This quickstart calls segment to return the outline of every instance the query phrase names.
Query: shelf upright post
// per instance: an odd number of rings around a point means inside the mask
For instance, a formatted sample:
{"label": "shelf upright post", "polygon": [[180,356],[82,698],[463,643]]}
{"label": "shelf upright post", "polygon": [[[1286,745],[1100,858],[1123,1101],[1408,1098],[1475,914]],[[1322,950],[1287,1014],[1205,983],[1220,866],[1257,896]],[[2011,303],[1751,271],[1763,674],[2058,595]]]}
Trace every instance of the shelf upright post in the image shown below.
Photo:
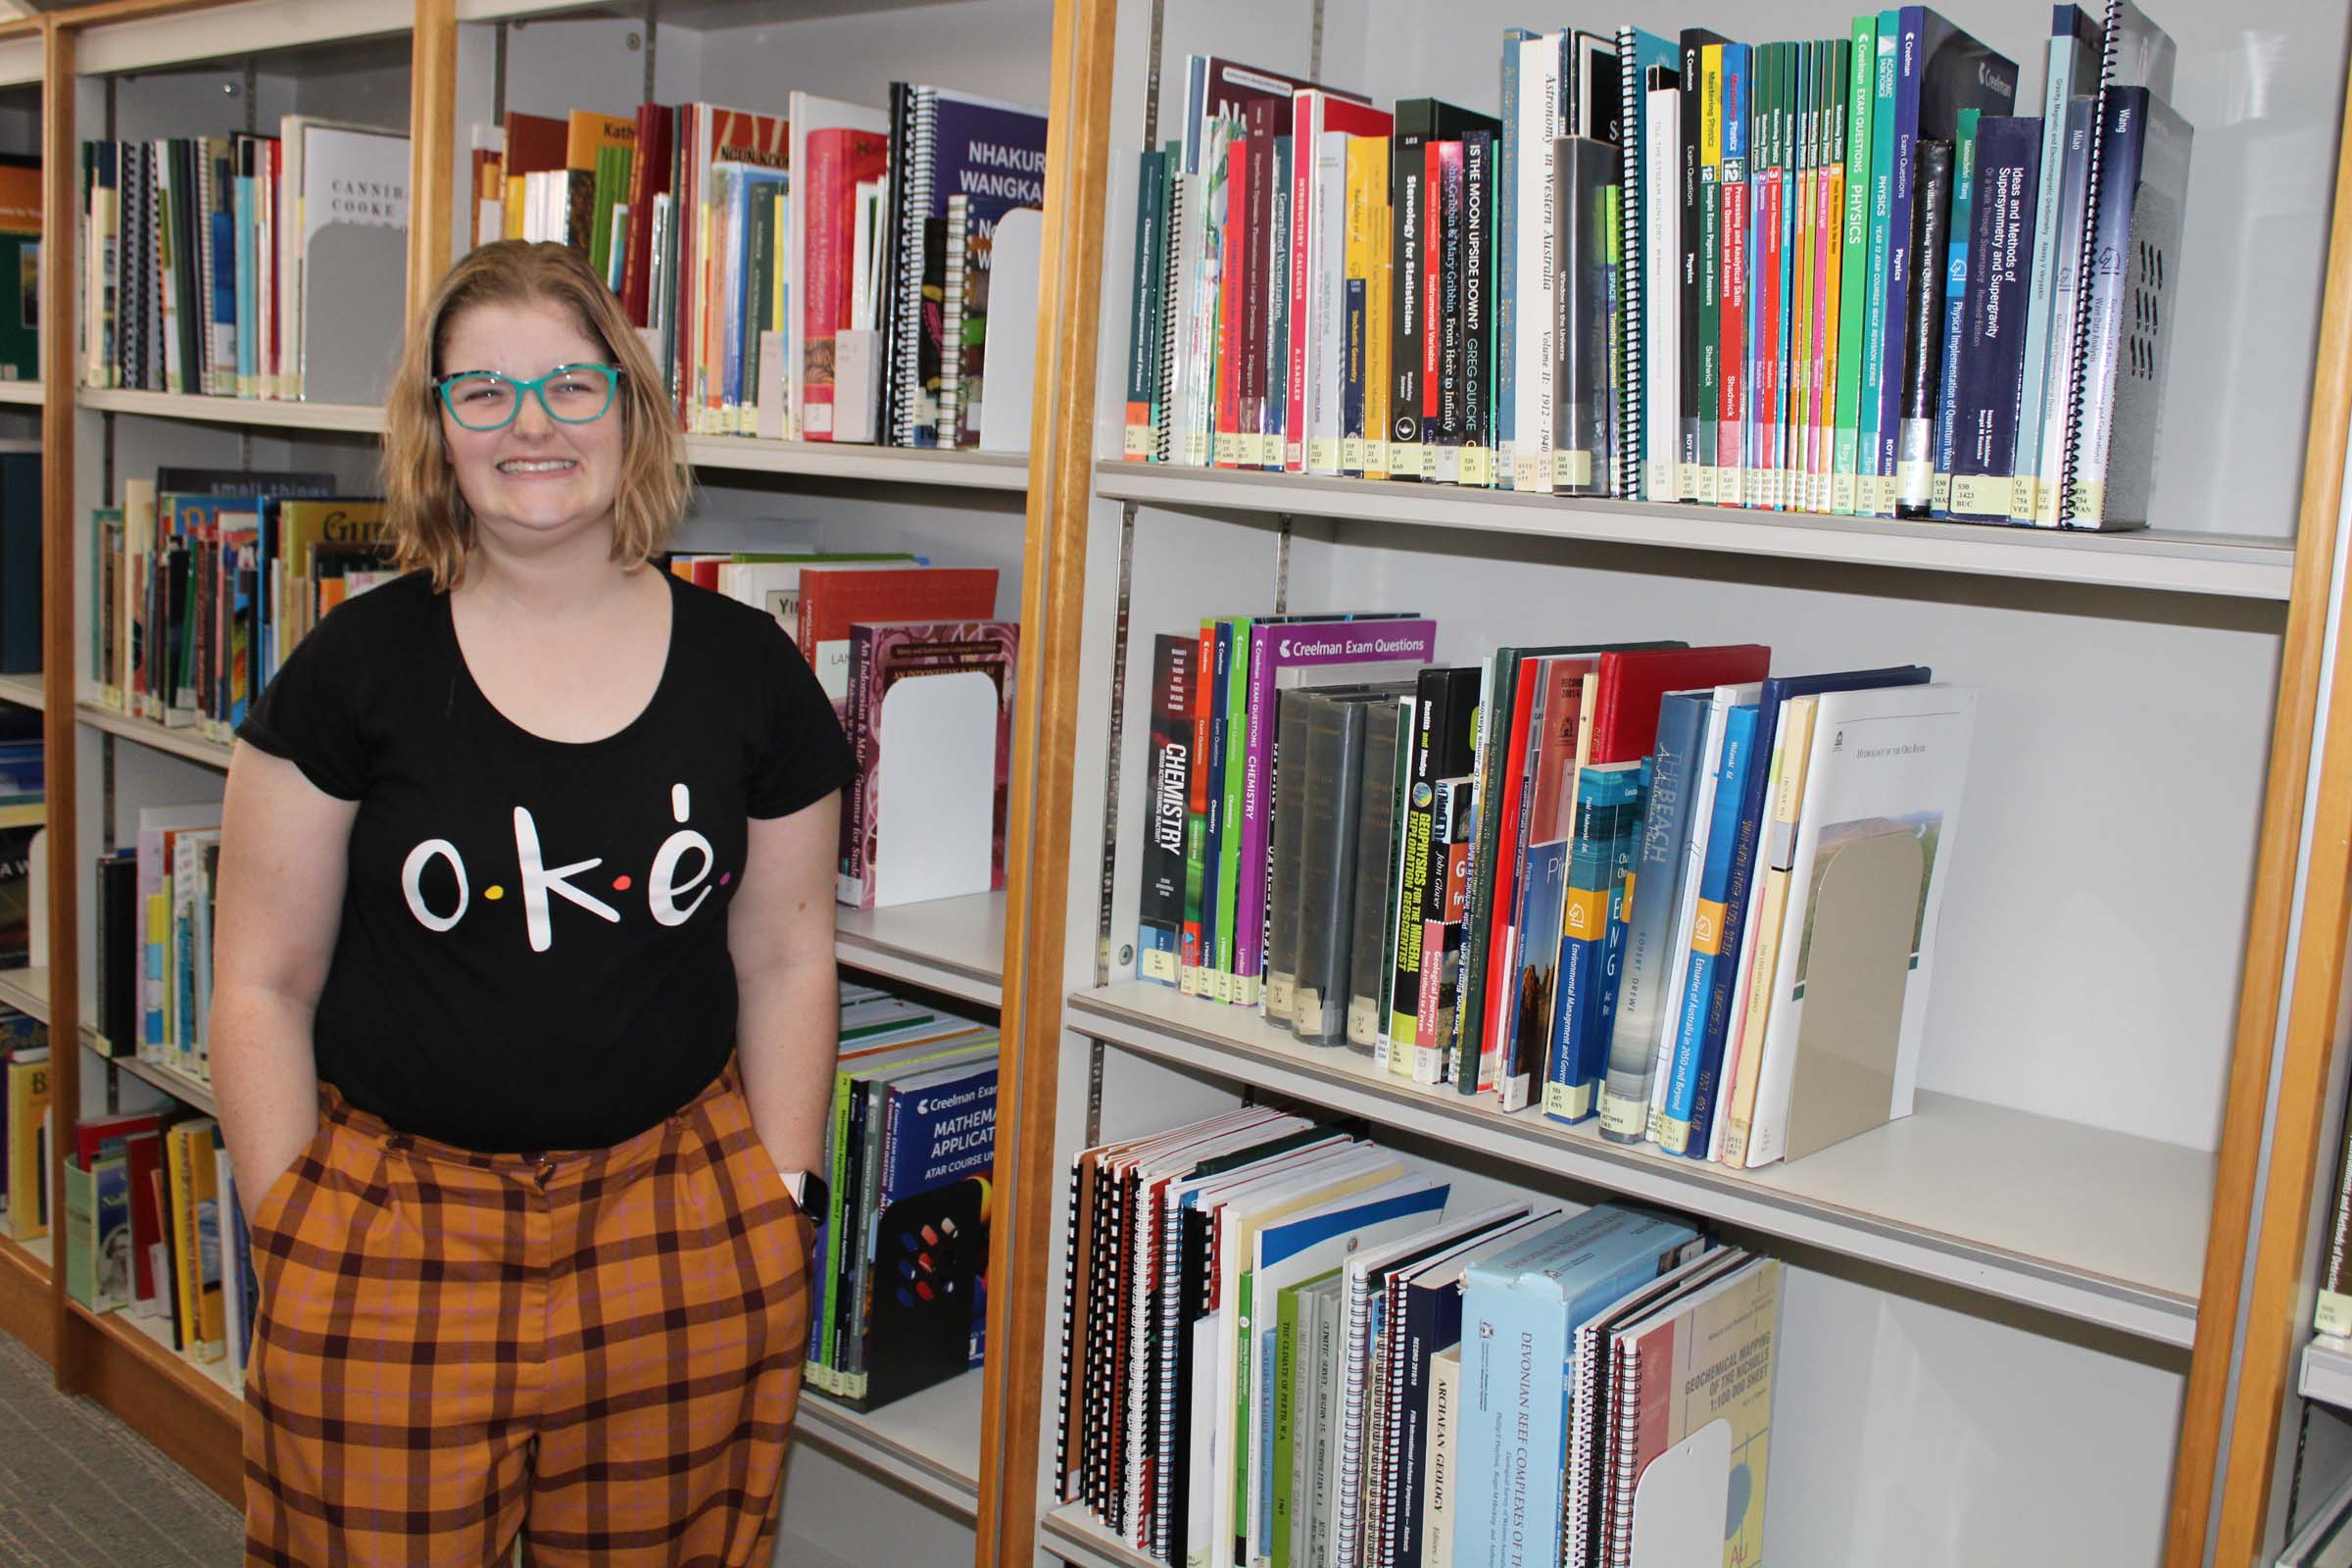
{"label": "shelf upright post", "polygon": [[451,262],[456,127],[455,92],[457,30],[455,0],[415,0],[410,125],[412,149],[407,303],[412,316],[419,309]]}
{"label": "shelf upright post", "polygon": [[1047,1396],[1054,1147],[1086,563],[1091,502],[1102,259],[1117,5],[1114,0],[1056,0],[1052,46],[1044,239],[1023,567],[1021,662],[1009,808],[1002,1062],[994,1199],[975,1561],[1029,1562],[1035,1555],[1041,1423]]}
{"label": "shelf upright post", "polygon": [[[2352,421],[2352,120],[2341,132],[2288,616],[2285,627],[2235,1037],[2230,1067],[2197,1326],[2177,1448],[2167,1549],[2168,1568],[2204,1563],[2216,1481],[2224,1487],[2215,1561],[2251,1562],[2265,1528],[2281,1407],[2292,1369],[2292,1330],[2310,1287],[2301,1270],[2347,935],[2352,923],[2352,649],[2338,641],[2332,670],[2322,666],[2329,636],[2348,421]],[[2293,981],[2266,1172],[2263,1159],[2264,1124],[2287,967],[2298,860],[2307,847],[2310,858],[2300,931],[2293,938]],[[2221,1441],[2250,1235],[2253,1274],[2226,1455]],[[2326,689],[2328,727],[2316,811],[2306,836],[2303,815],[2322,692]],[[2258,1179],[2265,1191],[2258,1234],[2253,1229]]]}
{"label": "shelf upright post", "polygon": [[[74,30],[44,17],[42,153],[44,222],[38,355],[43,382],[42,471],[43,729],[49,886],[44,890],[48,934],[52,1115],[57,1126],[69,1130],[79,1106],[76,742],[74,457],[78,208]],[[77,1348],[86,1343],[68,1313],[62,1200],[52,1207],[61,1222],[53,1228],[52,1304],[56,1317],[56,1381],[61,1390],[78,1390],[84,1379]],[[50,1139],[50,1192],[61,1196],[68,1136]]]}

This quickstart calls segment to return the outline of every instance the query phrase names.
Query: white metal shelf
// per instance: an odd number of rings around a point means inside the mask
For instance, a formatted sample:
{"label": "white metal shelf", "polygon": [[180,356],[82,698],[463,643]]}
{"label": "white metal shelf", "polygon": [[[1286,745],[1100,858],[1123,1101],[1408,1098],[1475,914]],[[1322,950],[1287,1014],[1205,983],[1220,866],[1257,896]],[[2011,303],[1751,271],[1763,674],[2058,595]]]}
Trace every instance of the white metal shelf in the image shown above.
{"label": "white metal shelf", "polygon": [[98,1053],[92,1037],[85,1031],[82,1044],[102,1060],[154,1086],[191,1108],[208,1115],[218,1115],[218,1107],[210,1086],[174,1068],[129,1055],[106,1056]]}
{"label": "white metal shelf", "polygon": [[2307,1344],[2302,1359],[2298,1389],[2303,1397],[2318,1400],[2344,1411],[2352,1412],[2352,1343],[2321,1334]]}
{"label": "white metal shelf", "polygon": [[1561,497],[1421,483],[1335,478],[1103,461],[1096,466],[1096,492],[1106,499],[1189,511],[1275,513],[1633,545],[1766,556],[1948,573],[2046,580],[2089,586],[2283,601],[2288,596],[2293,566],[2292,540],[2161,531],[2105,534],[1960,523],[1827,516],[1719,507]]}
{"label": "white metal shelf", "polygon": [[[44,385],[37,380],[0,379],[0,404],[13,405],[40,406],[44,401]],[[6,85],[5,65],[0,65],[0,85]],[[0,62],[5,60],[6,41],[0,41]]]}
{"label": "white metal shelf", "polygon": [[1160,1568],[1155,1559],[1135,1549],[1097,1523],[1090,1512],[1072,1503],[1055,1509],[1040,1520],[1040,1529],[1047,1550],[1076,1568]]}
{"label": "white metal shelf", "polygon": [[961,1522],[976,1521],[983,1372],[977,1369],[870,1412],[856,1411],[805,1385],[794,1427],[796,1437],[919,1494]]}
{"label": "white metal shelf", "polygon": [[49,998],[50,974],[46,967],[0,969],[0,1003],[39,1021],[46,1027],[50,1017]]}
{"label": "white metal shelf", "polygon": [[1342,1115],[1353,1115],[1721,1223],[2186,1348],[2192,1341],[2215,1166],[2211,1153],[1938,1094],[1921,1093],[1914,1115],[1800,1159],[1747,1173],[1599,1139],[1592,1122],[1570,1127],[1531,1111],[1505,1116],[1486,1098],[1416,1086],[1343,1051],[1304,1047],[1251,1010],[1192,998],[1139,981],[1071,996],[1064,1023],[1073,1031],[1195,1071],[1249,1084]]}
{"label": "white metal shelf", "polygon": [[867,910],[841,908],[836,910],[836,955],[840,964],[862,972],[917,986],[994,1009],[1002,1006],[1005,897],[1002,891]]}
{"label": "white metal shelf", "polygon": [[45,690],[42,677],[39,673],[27,674],[0,674],[0,701],[38,710],[45,708]]}
{"label": "white metal shelf", "polygon": [[[134,16],[83,28],[76,47],[75,70],[89,76],[174,67],[410,32],[416,19],[409,8],[374,0],[241,0],[235,3],[171,14]],[[409,53],[405,37],[400,48],[404,57]]]}
{"label": "white metal shelf", "polygon": [[1019,455],[902,448],[852,443],[768,440],[755,438],[700,435],[685,438],[689,462],[694,468],[718,471],[764,472],[819,478],[1017,492],[1027,487],[1027,458]]}
{"label": "white metal shelf", "polygon": [[125,389],[78,387],[75,393],[76,404],[85,410],[170,419],[265,427],[298,432],[336,432],[380,435],[385,425],[382,406],[370,405],[252,399]]}
{"label": "white metal shelf", "polygon": [[226,771],[231,754],[231,745],[207,739],[191,728],[173,728],[119,711],[86,700],[76,703],[76,714],[80,721],[103,731],[214,769]]}

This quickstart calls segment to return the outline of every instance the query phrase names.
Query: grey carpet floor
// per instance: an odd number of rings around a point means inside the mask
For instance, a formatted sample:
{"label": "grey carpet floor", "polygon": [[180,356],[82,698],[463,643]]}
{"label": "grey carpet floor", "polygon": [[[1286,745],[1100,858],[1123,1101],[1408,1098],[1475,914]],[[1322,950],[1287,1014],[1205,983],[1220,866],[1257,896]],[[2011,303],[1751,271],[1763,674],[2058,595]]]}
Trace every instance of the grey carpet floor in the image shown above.
{"label": "grey carpet floor", "polygon": [[164,1568],[186,1563],[220,1568],[240,1562],[243,1531],[239,1514],[128,1428],[88,1400],[57,1394],[47,1365],[17,1341],[0,1334],[0,1568]]}

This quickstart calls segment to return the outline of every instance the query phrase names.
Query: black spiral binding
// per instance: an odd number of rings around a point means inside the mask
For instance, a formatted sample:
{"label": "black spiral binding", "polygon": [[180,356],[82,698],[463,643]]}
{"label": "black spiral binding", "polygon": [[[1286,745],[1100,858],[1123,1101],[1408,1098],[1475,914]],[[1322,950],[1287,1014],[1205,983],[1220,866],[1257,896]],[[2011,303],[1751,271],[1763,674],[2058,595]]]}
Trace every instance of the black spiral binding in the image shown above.
{"label": "black spiral binding", "polygon": [[923,306],[922,284],[925,256],[924,229],[933,192],[936,128],[936,88],[917,86],[908,93],[906,103],[906,176],[902,185],[897,322],[891,377],[890,408],[893,444],[906,448],[917,445]]}
{"label": "black spiral binding", "polygon": [[1187,214],[1187,177],[1180,172],[1169,181],[1162,221],[1165,257],[1163,270],[1157,368],[1153,416],[1153,461],[1162,465],[1173,461],[1177,358],[1184,335],[1181,286],[1183,282]]}

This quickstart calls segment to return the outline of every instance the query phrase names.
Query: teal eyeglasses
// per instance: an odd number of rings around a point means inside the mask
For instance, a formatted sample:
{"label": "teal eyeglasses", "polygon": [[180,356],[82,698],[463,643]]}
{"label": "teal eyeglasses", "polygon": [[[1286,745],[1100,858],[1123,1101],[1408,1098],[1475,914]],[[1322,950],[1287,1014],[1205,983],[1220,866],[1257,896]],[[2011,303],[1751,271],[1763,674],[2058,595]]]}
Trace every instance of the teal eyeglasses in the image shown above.
{"label": "teal eyeglasses", "polygon": [[471,370],[443,375],[432,383],[453,419],[468,430],[486,432],[504,428],[515,419],[526,394],[536,394],[549,416],[556,421],[574,424],[593,422],[609,411],[621,372],[617,366],[583,364],[559,367],[537,379],[519,380],[491,371]]}

